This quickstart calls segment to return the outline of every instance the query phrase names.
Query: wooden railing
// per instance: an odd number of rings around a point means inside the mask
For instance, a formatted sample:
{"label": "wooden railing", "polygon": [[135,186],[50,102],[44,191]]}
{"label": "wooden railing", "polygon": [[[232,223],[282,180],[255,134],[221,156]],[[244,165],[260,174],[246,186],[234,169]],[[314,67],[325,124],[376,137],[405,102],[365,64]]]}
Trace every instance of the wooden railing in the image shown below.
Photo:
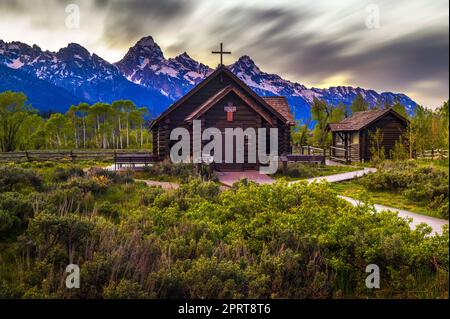
{"label": "wooden railing", "polygon": [[445,149],[433,149],[429,150],[425,150],[417,154],[417,158],[422,159],[429,159],[433,160],[438,159],[447,159],[449,155],[449,150]]}
{"label": "wooden railing", "polygon": [[330,159],[332,160],[348,162],[349,160],[349,153],[347,148],[336,147],[334,146],[330,146]]}
{"label": "wooden railing", "polygon": [[148,150],[37,150],[33,151],[4,152],[0,152],[0,162],[46,161],[65,160],[75,161],[80,160],[89,160],[112,161],[114,160],[115,154],[148,154]]}

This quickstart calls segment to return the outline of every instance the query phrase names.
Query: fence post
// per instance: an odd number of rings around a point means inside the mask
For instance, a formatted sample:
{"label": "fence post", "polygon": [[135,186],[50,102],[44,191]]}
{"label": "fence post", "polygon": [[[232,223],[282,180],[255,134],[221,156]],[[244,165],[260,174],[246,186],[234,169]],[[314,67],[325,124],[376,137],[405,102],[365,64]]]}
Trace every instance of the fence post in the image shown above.
{"label": "fence post", "polygon": [[288,159],[286,154],[282,154],[284,155],[280,158],[282,159],[283,175],[286,176],[287,174],[287,169]]}
{"label": "fence post", "polygon": [[31,159],[27,150],[25,152],[26,157],[28,162],[31,162]]}
{"label": "fence post", "polygon": [[117,160],[116,156],[116,152],[115,148],[113,153],[114,161],[114,171],[117,171]]}
{"label": "fence post", "polygon": [[308,147],[308,155],[311,155],[311,150],[309,144]]}

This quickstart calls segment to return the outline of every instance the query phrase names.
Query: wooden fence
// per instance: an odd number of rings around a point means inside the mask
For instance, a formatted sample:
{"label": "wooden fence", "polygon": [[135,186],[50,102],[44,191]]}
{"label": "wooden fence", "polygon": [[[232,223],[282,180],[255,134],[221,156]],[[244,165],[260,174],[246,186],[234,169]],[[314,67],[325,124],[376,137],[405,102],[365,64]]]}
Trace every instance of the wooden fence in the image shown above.
{"label": "wooden fence", "polygon": [[152,154],[145,150],[44,150],[36,150],[34,151],[2,152],[0,152],[0,162],[10,162],[43,161],[67,160],[71,161],[90,160],[109,161],[113,161],[116,154]]}
{"label": "wooden fence", "polygon": [[416,157],[420,159],[429,159],[433,160],[440,159],[447,159],[449,155],[449,150],[443,149],[432,149],[430,150],[426,150],[422,152],[419,152]]}

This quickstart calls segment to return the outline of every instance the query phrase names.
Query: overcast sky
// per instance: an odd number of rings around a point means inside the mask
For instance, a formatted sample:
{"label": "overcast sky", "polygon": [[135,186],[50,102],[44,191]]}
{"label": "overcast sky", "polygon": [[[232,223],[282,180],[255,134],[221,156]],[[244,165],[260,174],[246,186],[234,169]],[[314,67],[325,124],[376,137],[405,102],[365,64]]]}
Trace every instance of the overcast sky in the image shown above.
{"label": "overcast sky", "polygon": [[[421,104],[434,108],[449,98],[449,0],[404,0],[400,1],[362,0],[312,0],[308,1],[292,0],[248,1],[236,0],[95,0],[62,1],[52,0],[0,0],[0,39],[10,42],[15,40],[38,45],[43,49],[55,51],[71,42],[76,42],[111,62],[119,60],[134,43],[143,36],[151,35],[161,47],[166,57],[175,56],[185,51],[192,57],[215,68],[219,58],[210,54],[211,50],[217,47],[219,42],[224,42],[225,48],[232,51],[232,55],[225,58],[225,63],[230,64],[243,55],[249,55],[262,70],[278,74],[287,79],[301,83],[307,86],[324,87],[343,85],[359,86],[382,91],[402,92],[407,94]],[[68,28],[66,8],[70,3],[77,4],[80,10],[80,28]]]}

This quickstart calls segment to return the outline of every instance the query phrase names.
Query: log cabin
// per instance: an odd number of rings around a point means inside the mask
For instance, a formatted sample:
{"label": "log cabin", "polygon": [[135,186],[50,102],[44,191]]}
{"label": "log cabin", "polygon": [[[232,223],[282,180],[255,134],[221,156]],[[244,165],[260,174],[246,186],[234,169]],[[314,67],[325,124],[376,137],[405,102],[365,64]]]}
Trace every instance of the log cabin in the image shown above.
{"label": "log cabin", "polygon": [[338,123],[328,123],[327,128],[332,134],[332,139],[331,156],[337,159],[341,159],[347,161],[371,161],[371,155],[370,150],[371,146],[371,136],[375,133],[377,129],[380,129],[382,136],[381,147],[383,147],[387,158],[390,158],[390,152],[393,148],[396,142],[401,139],[408,126],[409,121],[404,117],[391,108],[379,110],[372,110],[356,112],[351,116]]}
{"label": "log cabin", "polygon": [[[291,152],[291,144],[290,129],[295,123],[286,98],[281,96],[266,97],[259,96],[255,92],[223,65],[221,63],[216,70],[190,91],[152,121],[150,127],[153,139],[153,153],[160,161],[169,158],[171,148],[177,141],[170,140],[171,130],[178,127],[186,128],[190,132],[191,140],[191,155],[193,142],[193,120],[200,120],[202,133],[206,128],[213,127],[218,128],[224,137],[224,128],[254,128],[257,132],[257,128],[278,128],[278,155],[282,156]],[[248,163],[248,148],[246,139],[244,150],[244,163],[219,163],[214,165],[214,169],[221,170],[253,170],[259,167],[259,163]],[[202,141],[202,149],[209,141]]]}

